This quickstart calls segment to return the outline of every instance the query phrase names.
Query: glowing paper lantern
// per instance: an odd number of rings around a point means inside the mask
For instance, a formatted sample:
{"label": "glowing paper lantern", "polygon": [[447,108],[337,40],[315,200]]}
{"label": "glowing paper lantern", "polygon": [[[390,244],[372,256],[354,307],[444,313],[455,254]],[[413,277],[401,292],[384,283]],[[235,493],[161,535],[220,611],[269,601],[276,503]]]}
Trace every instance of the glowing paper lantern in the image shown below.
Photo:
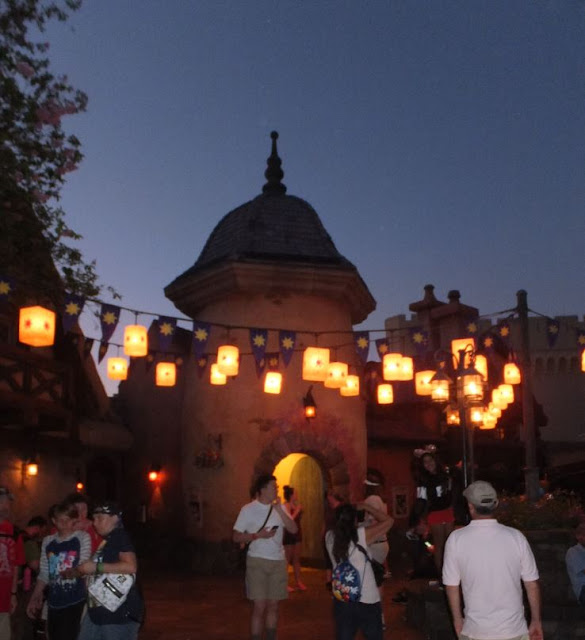
{"label": "glowing paper lantern", "polygon": [[393,396],[393,390],[392,385],[388,384],[380,384],[377,388],[377,398],[378,404],[392,404],[394,399]]}
{"label": "glowing paper lantern", "polygon": [[38,463],[37,463],[33,461],[29,461],[26,465],[26,475],[29,476],[37,476],[39,470]]}
{"label": "glowing paper lantern", "polygon": [[400,362],[400,375],[399,380],[405,381],[412,380],[414,375],[414,371],[413,360],[411,357],[403,356]]}
{"label": "glowing paper lantern", "polygon": [[504,382],[509,385],[513,385],[521,383],[521,373],[519,367],[514,363],[505,363],[504,370]]}
{"label": "glowing paper lantern", "polygon": [[483,422],[480,425],[480,429],[483,430],[488,430],[495,429],[496,427],[497,422],[497,418],[494,417],[488,414],[484,414]]}
{"label": "glowing paper lantern", "polygon": [[452,407],[448,407],[446,411],[446,421],[448,425],[455,426],[460,424],[460,417],[458,409]]}
{"label": "glowing paper lantern", "polygon": [[465,358],[465,362],[461,364],[466,368],[470,365],[471,361],[471,351],[475,349],[475,339],[472,337],[466,337],[468,338],[456,339],[451,341],[451,353],[459,360],[461,350],[466,350]]}
{"label": "glowing paper lantern", "polygon": [[80,492],[83,491],[84,487],[84,486],[83,482],[80,481],[76,483],[76,491]]}
{"label": "glowing paper lantern", "polygon": [[401,367],[403,356],[399,353],[389,353],[384,355],[383,360],[383,379],[389,381],[394,381],[401,380],[402,371]]}
{"label": "glowing paper lantern", "polygon": [[282,385],[282,374],[278,372],[267,372],[266,375],[264,385],[264,392],[270,394],[280,394]]}
{"label": "glowing paper lantern", "polygon": [[210,373],[210,383],[213,385],[226,385],[227,381],[227,376],[220,372],[217,363],[211,364]]}
{"label": "glowing paper lantern", "polygon": [[462,376],[458,381],[459,388],[462,389],[463,395],[468,401],[477,401],[483,399],[483,382],[481,374],[477,373],[469,373]]}
{"label": "glowing paper lantern", "polygon": [[217,357],[217,367],[218,371],[226,376],[237,376],[239,371],[239,348],[233,345],[223,345],[219,347]]}
{"label": "glowing paper lantern", "polygon": [[505,398],[500,388],[498,387],[492,391],[492,404],[497,408],[501,410],[505,410],[509,404]]}
{"label": "glowing paper lantern", "polygon": [[334,388],[338,389],[344,386],[348,373],[348,364],[341,362],[334,362],[329,364],[327,371],[327,376],[324,382],[324,386],[328,388]]}
{"label": "glowing paper lantern", "polygon": [[508,384],[503,384],[498,387],[503,398],[507,404],[514,402],[514,390],[512,385]]}
{"label": "glowing paper lantern", "polygon": [[494,405],[493,403],[489,403],[487,413],[493,418],[497,419],[501,416],[502,412],[502,410]]}
{"label": "glowing paper lantern", "polygon": [[483,376],[483,380],[486,381],[488,380],[488,366],[487,359],[484,355],[478,354],[480,355],[476,355],[474,365],[476,370]]}
{"label": "glowing paper lantern", "polygon": [[348,375],[345,381],[345,385],[340,388],[340,395],[346,397],[358,396],[360,391],[360,381],[359,376],[355,375]]}
{"label": "glowing paper lantern", "polygon": [[431,370],[426,370],[415,373],[415,386],[416,394],[422,396],[428,396],[432,395],[432,390],[431,381],[435,374],[435,371]]}
{"label": "glowing paper lantern", "polygon": [[303,359],[302,379],[308,381],[317,381],[324,382],[327,378],[330,356],[330,350],[326,348],[309,347],[304,350]]}
{"label": "glowing paper lantern", "polygon": [[29,307],[21,308],[19,314],[19,342],[35,347],[42,347],[54,345],[55,331],[55,313],[41,306],[33,306]]}
{"label": "glowing paper lantern", "polygon": [[148,340],[147,327],[140,325],[129,325],[125,327],[124,336],[124,353],[131,357],[143,357],[147,355],[148,351]]}
{"label": "glowing paper lantern", "polygon": [[441,367],[435,374],[431,380],[431,385],[432,393],[431,391],[432,400],[436,402],[446,402],[449,400],[451,379],[447,375]]}
{"label": "glowing paper lantern", "polygon": [[157,386],[170,387],[175,386],[176,382],[176,364],[168,362],[161,362],[156,365],[155,381]]}
{"label": "glowing paper lantern", "polygon": [[479,407],[471,407],[469,414],[471,423],[475,425],[479,425],[483,422],[484,418],[484,412],[483,408]]}
{"label": "glowing paper lantern", "polygon": [[107,361],[107,375],[109,379],[116,380],[126,380],[128,373],[128,364],[126,358],[116,357],[110,357]]}

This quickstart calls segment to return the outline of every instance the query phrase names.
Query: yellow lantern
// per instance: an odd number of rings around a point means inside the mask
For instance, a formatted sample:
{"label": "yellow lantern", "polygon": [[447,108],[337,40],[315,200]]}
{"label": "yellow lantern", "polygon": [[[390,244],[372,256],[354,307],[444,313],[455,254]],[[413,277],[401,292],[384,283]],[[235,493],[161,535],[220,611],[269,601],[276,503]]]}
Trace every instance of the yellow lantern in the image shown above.
{"label": "yellow lantern", "polygon": [[505,410],[509,404],[502,393],[501,389],[498,387],[492,391],[492,404],[497,408],[501,410]]}
{"label": "yellow lantern", "polygon": [[451,380],[444,370],[444,363],[440,363],[440,368],[434,375],[431,380],[431,394],[433,402],[446,402],[449,400]]}
{"label": "yellow lantern", "polygon": [[486,414],[487,415],[484,415],[483,421],[480,425],[480,430],[488,430],[495,429],[496,427],[497,422],[497,418],[491,416]]}
{"label": "yellow lantern", "polygon": [[484,411],[482,407],[471,407],[469,414],[471,423],[476,426],[480,425],[484,419]]}
{"label": "yellow lantern", "polygon": [[337,389],[343,387],[348,374],[348,364],[341,362],[331,362],[327,369],[327,376],[324,382],[324,387]]}
{"label": "yellow lantern", "polygon": [[377,388],[377,398],[378,404],[392,404],[394,399],[393,396],[393,390],[392,385],[388,384],[380,384]]}
{"label": "yellow lantern", "polygon": [[51,346],[54,344],[55,332],[55,313],[41,306],[33,306],[29,307],[21,308],[19,314],[19,342],[35,347]]}
{"label": "yellow lantern", "polygon": [[239,371],[239,348],[233,345],[223,345],[219,347],[217,357],[217,367],[218,371],[226,376],[237,376]]}
{"label": "yellow lantern", "polygon": [[383,380],[394,381],[401,380],[402,371],[401,370],[401,364],[403,357],[401,353],[389,353],[384,355],[383,360]]}
{"label": "yellow lantern", "polygon": [[33,460],[31,461],[29,460],[26,464],[26,475],[32,477],[37,476],[39,471],[38,463]]}
{"label": "yellow lantern", "polygon": [[140,325],[129,325],[125,327],[124,336],[124,353],[129,356],[134,357],[143,357],[147,355],[148,351],[148,342],[147,327]]}
{"label": "yellow lantern", "polygon": [[505,364],[504,369],[504,382],[509,385],[513,385],[521,383],[521,375],[519,367],[514,363],[510,362]]}
{"label": "yellow lantern", "polygon": [[405,381],[412,380],[414,376],[414,371],[413,360],[411,357],[403,356],[400,362],[400,376],[399,380]]}
{"label": "yellow lantern", "polygon": [[323,382],[326,380],[328,371],[330,356],[330,350],[327,348],[309,347],[305,349],[303,356],[303,363],[302,376],[303,380]]}
{"label": "yellow lantern", "polygon": [[452,407],[448,407],[446,411],[446,420],[447,424],[452,426],[456,426],[460,424],[460,417],[458,409]]}
{"label": "yellow lantern", "polygon": [[159,362],[156,367],[155,380],[157,386],[170,387],[175,386],[176,382],[176,364],[168,362]]}
{"label": "yellow lantern", "polygon": [[471,351],[475,349],[475,339],[472,337],[468,337],[466,338],[456,339],[451,341],[451,353],[459,360],[461,350],[466,350],[465,358],[465,362],[461,363],[465,369],[470,365],[471,361]]}
{"label": "yellow lantern", "polygon": [[514,390],[512,385],[508,384],[503,384],[498,387],[504,400],[509,404],[514,402]]}
{"label": "yellow lantern", "polygon": [[282,374],[279,372],[267,372],[265,377],[264,388],[264,392],[270,394],[280,394],[282,385]]}
{"label": "yellow lantern", "polygon": [[480,355],[476,355],[474,365],[476,370],[483,376],[483,380],[486,381],[488,380],[488,366],[487,359],[484,355],[478,354]]}
{"label": "yellow lantern", "polygon": [[116,380],[126,380],[128,373],[128,364],[126,358],[116,357],[110,357],[107,361],[107,375],[109,379]]}
{"label": "yellow lantern", "polygon": [[434,375],[435,375],[435,371],[431,370],[426,370],[415,373],[415,386],[416,394],[422,396],[428,396],[432,395],[432,388],[431,381]]}
{"label": "yellow lantern", "polygon": [[483,396],[483,383],[481,374],[477,373],[470,369],[468,373],[464,374],[458,381],[458,386],[462,389],[463,395],[467,400],[472,401],[482,400]]}
{"label": "yellow lantern", "polygon": [[211,364],[210,373],[210,383],[213,385],[225,385],[227,382],[227,376],[220,372],[217,363]]}
{"label": "yellow lantern", "polygon": [[488,404],[488,408],[487,412],[489,415],[497,420],[501,416],[502,412],[500,408],[496,407],[493,403]]}
{"label": "yellow lantern", "polygon": [[345,381],[345,385],[340,388],[340,395],[346,397],[358,396],[360,389],[360,381],[359,376],[355,375],[348,375]]}

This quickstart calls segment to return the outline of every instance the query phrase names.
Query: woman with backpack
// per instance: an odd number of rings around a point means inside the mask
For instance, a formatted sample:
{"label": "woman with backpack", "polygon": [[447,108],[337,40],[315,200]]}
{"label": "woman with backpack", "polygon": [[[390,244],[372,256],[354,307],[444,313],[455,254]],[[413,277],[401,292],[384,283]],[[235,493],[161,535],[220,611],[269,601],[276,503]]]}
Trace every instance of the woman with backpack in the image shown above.
{"label": "woman with backpack", "polygon": [[[336,631],[335,640],[353,640],[360,629],[366,640],[383,640],[382,614],[380,597],[367,547],[382,536],[390,529],[394,521],[389,515],[367,503],[361,503],[356,507],[347,503],[336,508],[336,519],[334,528],[326,533],[326,545],[333,565],[332,584],[332,592],[334,596],[334,616]],[[365,513],[370,514],[375,521],[368,526],[359,526],[359,521],[363,520]]]}

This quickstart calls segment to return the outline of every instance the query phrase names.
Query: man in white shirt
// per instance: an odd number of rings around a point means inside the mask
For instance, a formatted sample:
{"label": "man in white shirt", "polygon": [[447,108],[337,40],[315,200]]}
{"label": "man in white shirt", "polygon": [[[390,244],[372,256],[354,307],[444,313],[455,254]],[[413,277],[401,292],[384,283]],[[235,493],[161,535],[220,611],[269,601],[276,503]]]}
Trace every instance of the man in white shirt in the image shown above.
{"label": "man in white shirt", "polygon": [[[543,634],[541,622],[539,576],[533,554],[524,535],[518,530],[499,524],[495,518],[494,513],[498,505],[497,493],[491,484],[483,481],[476,481],[467,487],[463,494],[467,500],[472,521],[465,527],[451,533],[446,543],[443,570],[443,579],[456,633],[460,640],[542,640]],[[524,615],[522,583],[525,587],[531,614],[531,622],[528,628]],[[463,593],[465,617],[462,612],[460,585]]]}
{"label": "man in white shirt", "polygon": [[277,495],[277,488],[276,478],[271,475],[260,475],[254,486],[253,494],[257,497],[241,509],[233,528],[233,541],[240,544],[249,544],[246,565],[246,583],[247,597],[254,602],[251,623],[251,640],[260,640],[265,627],[265,640],[275,640],[278,615],[278,602],[288,597],[287,586],[288,582],[286,558],[282,542],[284,529],[293,534],[297,532],[297,524],[285,512]]}

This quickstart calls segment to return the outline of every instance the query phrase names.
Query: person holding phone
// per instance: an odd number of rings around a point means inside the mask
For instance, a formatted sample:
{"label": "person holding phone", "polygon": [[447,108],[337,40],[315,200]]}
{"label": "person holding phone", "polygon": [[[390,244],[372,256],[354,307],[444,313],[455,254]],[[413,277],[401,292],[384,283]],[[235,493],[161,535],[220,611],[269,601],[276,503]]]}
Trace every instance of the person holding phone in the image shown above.
{"label": "person holding phone", "polygon": [[255,499],[242,507],[233,528],[233,541],[238,544],[248,544],[246,567],[246,584],[247,596],[253,603],[251,622],[251,640],[260,640],[264,629],[264,640],[276,640],[279,601],[287,598],[287,567],[283,543],[284,530],[295,534],[298,526],[285,512],[277,495],[278,487],[274,476],[267,474],[258,477],[251,492]]}

